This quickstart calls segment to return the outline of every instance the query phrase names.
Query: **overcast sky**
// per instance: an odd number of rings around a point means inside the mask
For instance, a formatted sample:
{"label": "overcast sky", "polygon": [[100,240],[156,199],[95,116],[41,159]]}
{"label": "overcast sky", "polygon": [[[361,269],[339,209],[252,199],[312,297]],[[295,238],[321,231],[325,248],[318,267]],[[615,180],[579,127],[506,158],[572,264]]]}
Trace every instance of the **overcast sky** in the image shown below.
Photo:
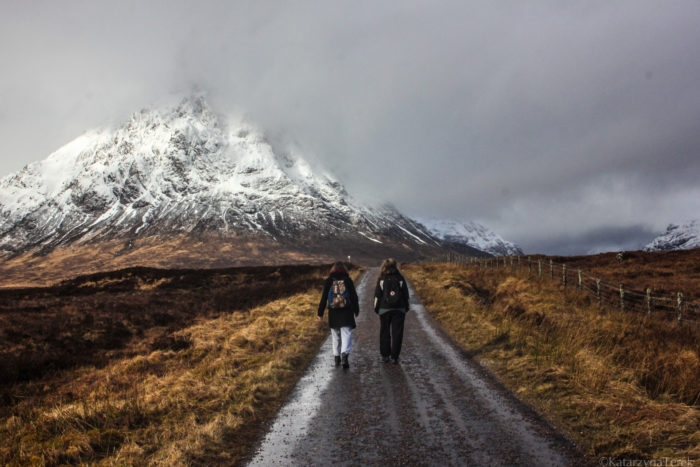
{"label": "overcast sky", "polygon": [[136,110],[198,87],[209,95],[210,104],[220,112],[243,111],[271,133],[296,142],[340,179],[354,195],[391,201],[406,214],[479,221],[531,252],[570,254],[640,248],[671,222],[700,218],[700,11],[699,1],[471,1],[449,2],[421,1],[133,1],[1,1],[0,17],[0,178],[42,158],[88,129],[126,120]]}

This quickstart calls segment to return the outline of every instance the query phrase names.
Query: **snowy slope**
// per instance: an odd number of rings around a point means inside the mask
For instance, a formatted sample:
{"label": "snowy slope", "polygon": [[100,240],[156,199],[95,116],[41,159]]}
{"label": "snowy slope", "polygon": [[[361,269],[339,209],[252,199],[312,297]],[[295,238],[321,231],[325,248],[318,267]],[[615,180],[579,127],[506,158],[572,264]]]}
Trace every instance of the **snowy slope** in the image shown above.
{"label": "snowy slope", "polygon": [[442,219],[416,219],[423,225],[436,237],[444,241],[466,245],[497,256],[519,255],[523,253],[519,247],[512,243],[503,239],[502,237],[484,226],[474,222],[469,222],[465,223]]}
{"label": "snowy slope", "polygon": [[670,224],[665,233],[657,237],[645,247],[645,251],[658,251],[681,250],[687,249],[700,248],[700,221],[694,220],[680,225]]}
{"label": "snowy slope", "polygon": [[201,98],[189,98],[174,107],[137,112],[120,128],[88,132],[50,155],[47,159],[30,164],[17,173],[0,179],[0,251],[13,252],[102,239],[209,232],[218,232],[227,236],[263,235],[273,239],[294,239],[300,236],[327,238],[342,232],[367,242],[388,242],[434,246],[439,242],[419,225],[388,206],[372,207],[358,204],[331,175],[314,169],[296,150],[274,151],[260,129],[242,119],[221,120]]}

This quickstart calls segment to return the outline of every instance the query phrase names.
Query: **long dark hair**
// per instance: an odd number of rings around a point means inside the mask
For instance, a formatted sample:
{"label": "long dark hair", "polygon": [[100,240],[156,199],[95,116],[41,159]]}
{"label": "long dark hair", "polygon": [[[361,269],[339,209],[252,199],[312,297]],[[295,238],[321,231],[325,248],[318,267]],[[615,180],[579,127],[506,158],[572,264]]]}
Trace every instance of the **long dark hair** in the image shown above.
{"label": "long dark hair", "polygon": [[382,276],[398,272],[397,261],[393,258],[388,258],[384,260],[381,266],[380,273]]}
{"label": "long dark hair", "polygon": [[342,272],[343,273],[347,273],[347,269],[342,261],[338,261],[333,264],[333,265],[330,270],[330,274]]}

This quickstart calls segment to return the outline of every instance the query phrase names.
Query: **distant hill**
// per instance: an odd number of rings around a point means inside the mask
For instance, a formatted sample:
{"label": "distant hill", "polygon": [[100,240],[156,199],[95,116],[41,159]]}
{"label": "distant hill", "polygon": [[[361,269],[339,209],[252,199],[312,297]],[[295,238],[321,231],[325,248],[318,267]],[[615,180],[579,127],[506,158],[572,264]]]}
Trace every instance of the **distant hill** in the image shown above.
{"label": "distant hill", "polygon": [[519,255],[523,254],[522,250],[516,245],[511,242],[504,240],[501,236],[484,226],[474,222],[460,222],[443,219],[416,219],[423,225],[436,237],[442,241],[445,245],[458,250],[464,246],[491,254],[497,256],[502,256]]}

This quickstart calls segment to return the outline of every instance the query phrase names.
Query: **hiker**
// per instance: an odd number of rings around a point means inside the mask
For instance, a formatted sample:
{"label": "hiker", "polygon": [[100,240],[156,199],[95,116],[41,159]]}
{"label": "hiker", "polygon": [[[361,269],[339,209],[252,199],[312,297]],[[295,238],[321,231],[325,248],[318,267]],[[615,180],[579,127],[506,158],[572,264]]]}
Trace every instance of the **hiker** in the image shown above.
{"label": "hiker", "polygon": [[397,365],[402,345],[405,316],[409,309],[409,293],[406,281],[398,270],[396,260],[392,258],[388,258],[382,263],[379,278],[375,289],[374,310],[380,317],[380,352],[383,362],[388,362],[390,358],[393,363]]}
{"label": "hiker", "polygon": [[349,354],[352,347],[352,331],[356,327],[355,318],[359,313],[359,306],[357,294],[352,280],[349,276],[347,270],[342,262],[336,262],[332,267],[328,278],[326,279],[318,310],[318,319],[322,321],[326,305],[328,309],[328,319],[332,337],[332,345],[334,356],[334,362],[336,367],[342,363],[343,368],[349,368]]}

